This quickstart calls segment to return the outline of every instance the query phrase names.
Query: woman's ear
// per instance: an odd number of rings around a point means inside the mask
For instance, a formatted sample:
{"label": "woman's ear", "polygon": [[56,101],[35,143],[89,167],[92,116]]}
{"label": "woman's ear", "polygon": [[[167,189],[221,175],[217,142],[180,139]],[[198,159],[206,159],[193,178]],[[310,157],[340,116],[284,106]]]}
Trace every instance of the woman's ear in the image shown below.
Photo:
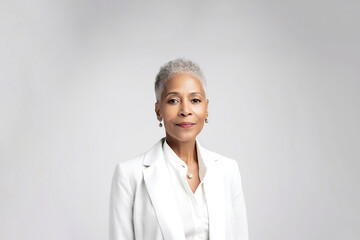
{"label": "woman's ear", "polygon": [[155,112],[158,120],[161,121],[162,121],[162,118],[160,110],[160,104],[161,103],[157,102],[155,104]]}
{"label": "woman's ear", "polygon": [[206,117],[208,117],[208,109],[209,99],[207,99],[206,110]]}

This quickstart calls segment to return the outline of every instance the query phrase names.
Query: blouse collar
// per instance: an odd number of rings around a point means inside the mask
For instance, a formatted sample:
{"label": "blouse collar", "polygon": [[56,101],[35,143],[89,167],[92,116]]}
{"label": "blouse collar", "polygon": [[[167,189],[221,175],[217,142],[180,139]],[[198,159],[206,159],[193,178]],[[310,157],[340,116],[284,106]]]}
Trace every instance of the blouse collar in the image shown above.
{"label": "blouse collar", "polygon": [[[165,141],[163,143],[163,150],[164,156],[166,161],[170,161],[176,165],[178,166],[185,167],[186,169],[187,166],[185,162],[180,158],[168,144],[165,137]],[[204,160],[203,160],[201,152],[199,147],[198,146],[198,141],[196,138],[196,146],[197,154],[199,169],[199,175],[200,181],[202,181],[206,175],[207,167]]]}

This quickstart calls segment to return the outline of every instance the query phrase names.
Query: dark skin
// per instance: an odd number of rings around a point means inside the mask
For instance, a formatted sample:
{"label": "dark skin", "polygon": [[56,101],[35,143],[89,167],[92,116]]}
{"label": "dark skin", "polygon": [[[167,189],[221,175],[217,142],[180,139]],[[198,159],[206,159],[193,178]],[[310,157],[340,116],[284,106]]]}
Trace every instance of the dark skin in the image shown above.
{"label": "dark skin", "polygon": [[[199,170],[195,138],[201,131],[204,125],[204,121],[208,116],[208,105],[209,101],[206,97],[201,81],[192,75],[183,73],[181,74],[177,74],[165,82],[163,93],[162,92],[160,101],[155,103],[155,112],[159,121],[163,120],[166,133],[166,141],[172,149],[188,166],[188,173],[192,173],[193,177],[187,179],[189,186],[193,193],[194,193],[200,183],[199,174]],[[193,124],[190,128],[182,127],[178,124],[188,122]]]}
{"label": "dark skin", "polygon": [[193,193],[195,192],[197,188],[200,183],[199,173],[199,169],[197,155],[195,147],[195,143],[194,141],[193,146],[189,146],[191,153],[192,151],[192,156],[187,158],[179,156],[179,150],[176,150],[179,145],[174,144],[175,141],[171,140],[171,135],[170,137],[167,133],[166,135],[166,139],[169,145],[179,157],[181,159],[187,164],[188,168],[188,173],[192,173],[192,175],[193,175],[191,179],[187,177],[187,181]]}

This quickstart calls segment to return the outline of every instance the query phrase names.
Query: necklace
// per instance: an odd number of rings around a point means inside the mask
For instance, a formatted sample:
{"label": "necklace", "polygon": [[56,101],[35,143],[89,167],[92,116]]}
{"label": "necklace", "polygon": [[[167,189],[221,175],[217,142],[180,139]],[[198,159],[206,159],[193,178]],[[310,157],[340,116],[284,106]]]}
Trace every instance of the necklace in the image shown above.
{"label": "necklace", "polygon": [[[187,177],[190,179],[192,179],[193,175],[192,173],[187,173]],[[188,165],[189,168],[189,161],[187,165]],[[196,160],[197,162],[197,159]]]}

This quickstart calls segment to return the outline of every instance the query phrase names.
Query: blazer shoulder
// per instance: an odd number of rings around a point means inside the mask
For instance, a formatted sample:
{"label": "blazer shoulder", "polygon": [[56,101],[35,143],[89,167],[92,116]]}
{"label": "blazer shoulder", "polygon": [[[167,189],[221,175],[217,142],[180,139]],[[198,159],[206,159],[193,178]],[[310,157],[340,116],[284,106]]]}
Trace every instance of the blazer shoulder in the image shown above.
{"label": "blazer shoulder", "polygon": [[120,166],[126,171],[131,171],[135,170],[143,165],[142,164],[142,163],[145,153],[143,153],[133,158],[129,159],[128,159],[124,161],[119,162],[116,164]]}
{"label": "blazer shoulder", "polygon": [[237,161],[235,159],[231,158],[219,153],[208,150],[207,150],[209,153],[213,155],[214,159],[216,159],[217,164],[219,164],[225,166],[232,167],[236,164],[237,166]]}
{"label": "blazer shoulder", "polygon": [[140,180],[142,179],[142,172],[144,168],[143,164],[144,153],[141,154],[131,159],[126,160],[121,162],[117,162],[115,170],[117,172],[122,172],[124,176],[118,176],[121,177],[125,177],[132,183],[136,183]]}
{"label": "blazer shoulder", "polygon": [[223,170],[225,176],[231,176],[230,178],[237,172],[241,173],[240,172],[238,161],[234,159],[219,153],[208,150],[207,150],[212,156],[215,161],[215,165],[218,169],[222,169],[222,172]]}
{"label": "blazer shoulder", "polygon": [[130,182],[137,183],[142,180],[143,174],[143,170],[147,167],[144,163],[144,159],[148,158],[148,154],[150,154],[151,158],[154,158],[153,152],[158,152],[160,147],[163,140],[164,139],[161,139],[149,149],[139,154],[135,157],[134,158],[119,162],[116,166],[116,172],[122,172],[122,176],[119,177],[129,178]]}

